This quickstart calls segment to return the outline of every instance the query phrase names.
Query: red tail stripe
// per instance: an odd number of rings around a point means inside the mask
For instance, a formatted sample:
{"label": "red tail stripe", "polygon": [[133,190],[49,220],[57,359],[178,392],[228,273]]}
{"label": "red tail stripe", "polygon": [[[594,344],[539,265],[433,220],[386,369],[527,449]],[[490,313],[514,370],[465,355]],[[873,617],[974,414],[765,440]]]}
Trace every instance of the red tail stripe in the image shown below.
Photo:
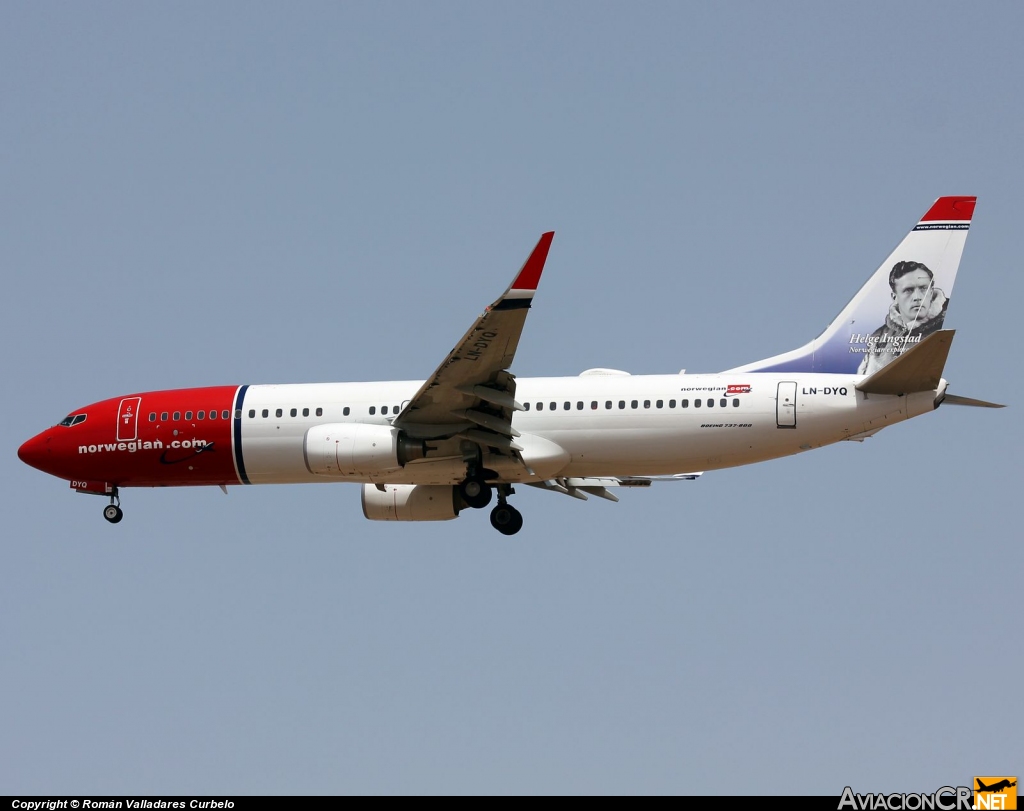
{"label": "red tail stripe", "polygon": [[974,211],[976,200],[975,196],[960,197],[956,196],[940,197],[924,216],[921,221],[970,221]]}

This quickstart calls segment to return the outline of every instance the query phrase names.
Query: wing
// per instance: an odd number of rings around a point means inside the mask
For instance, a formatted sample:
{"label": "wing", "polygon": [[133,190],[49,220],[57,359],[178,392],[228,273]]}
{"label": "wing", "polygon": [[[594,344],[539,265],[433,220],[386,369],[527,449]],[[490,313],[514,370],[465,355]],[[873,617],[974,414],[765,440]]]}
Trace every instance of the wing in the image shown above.
{"label": "wing", "polygon": [[511,425],[514,411],[523,409],[515,400],[515,378],[508,370],[512,364],[528,311],[541,276],[554,233],[544,233],[506,292],[482,314],[395,419],[392,423],[416,438],[436,438],[459,435],[477,443],[514,456],[521,449],[513,442],[518,433]]}

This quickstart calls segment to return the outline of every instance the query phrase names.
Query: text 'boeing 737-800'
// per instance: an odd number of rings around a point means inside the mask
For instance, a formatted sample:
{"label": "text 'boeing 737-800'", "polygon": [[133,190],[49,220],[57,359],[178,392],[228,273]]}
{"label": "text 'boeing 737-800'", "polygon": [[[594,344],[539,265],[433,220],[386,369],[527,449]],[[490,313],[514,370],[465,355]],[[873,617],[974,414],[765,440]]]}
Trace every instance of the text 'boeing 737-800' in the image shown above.
{"label": "text 'boeing 737-800'", "polygon": [[522,514],[507,501],[519,484],[585,499],[590,495],[617,501],[616,488],[648,486],[656,481],[693,479],[705,471],[770,460],[846,440],[860,440],[894,424],[930,412],[943,403],[996,408],[992,403],[949,394],[942,374],[954,333],[943,326],[975,204],[975,197],[942,197],[931,208],[821,335],[798,349],[716,374],[633,375],[610,369],[591,369],[575,377],[527,378],[511,373],[516,351],[554,236],[546,232],[506,291],[488,307],[426,380],[282,385],[239,385],[134,393],[87,405],[23,444],[18,455],[25,463],[69,482],[76,491],[110,497],[103,514],[112,524],[121,521],[120,492],[129,487],[238,485],[319,482],[360,482],[364,515],[371,520],[426,521],[453,519],[468,508],[482,509],[496,499],[489,521],[502,534],[513,535],[523,527]]}

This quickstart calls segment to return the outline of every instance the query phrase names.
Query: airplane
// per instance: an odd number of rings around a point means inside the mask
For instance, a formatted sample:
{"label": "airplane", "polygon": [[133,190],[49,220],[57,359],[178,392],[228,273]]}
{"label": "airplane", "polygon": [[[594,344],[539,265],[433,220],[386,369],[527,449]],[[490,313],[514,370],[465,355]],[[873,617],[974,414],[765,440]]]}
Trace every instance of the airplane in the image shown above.
{"label": "airplane", "polygon": [[1006,789],[1017,785],[1016,779],[1012,782],[1008,779],[1003,779],[990,786],[985,785],[980,779],[976,778],[978,786],[975,790],[979,792],[992,792],[997,793],[1002,792]]}
{"label": "airplane", "polygon": [[523,515],[508,502],[518,485],[528,485],[585,500],[590,496],[619,501],[613,490],[697,478],[701,473],[792,455],[846,440],[861,441],[887,427],[949,404],[996,408],[1002,405],[950,394],[942,374],[955,331],[942,327],[977,198],[940,197],[819,337],[794,350],[714,374],[631,375],[621,370],[595,368],[572,377],[517,378],[510,369],[555,234],[545,232],[505,292],[480,316],[426,380],[275,385],[233,385],[127,394],[87,405],[23,444],[17,454],[26,464],[68,481],[74,491],[109,497],[103,516],[114,524],[121,522],[120,491],[137,487],[254,485],[280,483],[353,482],[362,484],[361,507],[367,520],[429,521],[454,519],[467,509],[484,509],[496,498],[489,522],[504,536],[522,529]]}

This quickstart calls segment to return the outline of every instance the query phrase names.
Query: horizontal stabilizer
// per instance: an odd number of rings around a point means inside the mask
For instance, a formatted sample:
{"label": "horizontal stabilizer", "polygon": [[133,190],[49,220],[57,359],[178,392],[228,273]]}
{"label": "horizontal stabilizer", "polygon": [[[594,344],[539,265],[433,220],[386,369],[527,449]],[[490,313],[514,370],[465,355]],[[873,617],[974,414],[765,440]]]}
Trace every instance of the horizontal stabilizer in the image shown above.
{"label": "horizontal stabilizer", "polygon": [[961,396],[947,394],[941,401],[942,404],[989,408],[1003,408],[1007,406],[990,402]]}
{"label": "horizontal stabilizer", "polygon": [[902,395],[917,392],[930,391],[938,388],[951,345],[955,330],[939,330],[924,338],[919,344],[908,350],[856,385],[857,390],[870,394]]}

